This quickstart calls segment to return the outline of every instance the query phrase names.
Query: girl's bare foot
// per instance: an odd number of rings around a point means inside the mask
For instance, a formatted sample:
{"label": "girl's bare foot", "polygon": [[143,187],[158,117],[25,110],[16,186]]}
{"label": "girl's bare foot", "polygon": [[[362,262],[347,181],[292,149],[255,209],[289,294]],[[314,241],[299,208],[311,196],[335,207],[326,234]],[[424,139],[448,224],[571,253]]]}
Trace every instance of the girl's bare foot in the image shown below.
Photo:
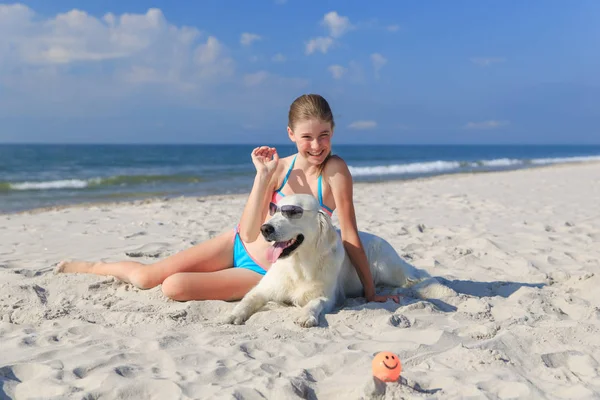
{"label": "girl's bare foot", "polygon": [[132,284],[140,289],[149,289],[159,285],[161,281],[154,277],[148,266],[137,262],[129,261],[125,261],[110,263],[64,260],[59,263],[54,270],[55,274],[62,273],[82,273],[112,276],[124,282]]}
{"label": "girl's bare foot", "polygon": [[95,262],[77,261],[67,260],[63,260],[55,267],[54,272],[55,274],[62,273],[92,273]]}

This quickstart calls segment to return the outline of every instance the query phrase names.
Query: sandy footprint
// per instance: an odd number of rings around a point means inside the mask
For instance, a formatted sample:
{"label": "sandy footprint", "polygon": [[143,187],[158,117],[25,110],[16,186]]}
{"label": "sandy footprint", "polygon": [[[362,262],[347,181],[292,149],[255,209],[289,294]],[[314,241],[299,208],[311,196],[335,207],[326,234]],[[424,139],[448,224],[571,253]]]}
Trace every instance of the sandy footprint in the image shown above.
{"label": "sandy footprint", "polygon": [[559,368],[564,367],[576,374],[581,376],[594,377],[598,377],[598,362],[589,355],[578,351],[566,351],[562,352],[550,353],[542,354],[541,357],[542,361],[547,368]]}
{"label": "sandy footprint", "polygon": [[156,243],[149,243],[142,246],[136,249],[129,250],[124,253],[128,256],[137,258],[142,257],[157,258],[165,255],[168,251],[169,247],[169,243],[162,243],[158,242]]}
{"label": "sandy footprint", "polygon": [[500,328],[497,324],[492,322],[493,323],[489,323],[480,325],[471,325],[459,328],[456,332],[459,337],[475,339],[476,340],[483,340],[490,339],[496,336]]}
{"label": "sandy footprint", "polygon": [[474,320],[493,320],[493,317],[491,311],[492,308],[490,303],[481,299],[472,297],[466,299],[458,305],[458,311],[461,315]]}

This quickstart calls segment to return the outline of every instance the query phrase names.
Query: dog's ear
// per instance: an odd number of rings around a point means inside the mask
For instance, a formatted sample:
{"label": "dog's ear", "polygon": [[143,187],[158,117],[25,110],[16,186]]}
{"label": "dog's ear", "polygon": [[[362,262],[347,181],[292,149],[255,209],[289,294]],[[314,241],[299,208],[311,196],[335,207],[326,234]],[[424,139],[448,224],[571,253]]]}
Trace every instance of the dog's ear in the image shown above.
{"label": "dog's ear", "polygon": [[319,232],[317,242],[317,248],[320,249],[330,248],[334,246],[337,240],[337,233],[334,227],[330,216],[320,209],[318,213]]}

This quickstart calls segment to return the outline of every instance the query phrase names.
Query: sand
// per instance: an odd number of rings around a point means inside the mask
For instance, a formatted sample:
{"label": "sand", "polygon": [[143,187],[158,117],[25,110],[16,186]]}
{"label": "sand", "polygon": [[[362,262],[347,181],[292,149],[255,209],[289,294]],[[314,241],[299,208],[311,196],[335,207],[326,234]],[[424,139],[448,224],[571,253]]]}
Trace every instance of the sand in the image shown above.
{"label": "sand", "polygon": [[[600,397],[600,164],[577,164],[498,173],[456,175],[411,181],[354,185],[358,228],[385,237],[407,261],[439,278],[459,295],[433,302],[405,297],[401,303],[365,303],[363,298],[351,299],[314,328],[306,329],[294,325],[292,309],[276,306],[256,314],[243,326],[220,325],[217,319],[236,305],[225,301],[177,302],[166,299],[159,288],[143,291],[109,277],[77,274],[53,274],[54,266],[63,258],[112,261],[127,258],[149,263],[232,228],[239,220],[246,196],[216,196],[67,207],[0,216],[0,399],[353,399],[368,398],[493,399],[587,399]],[[396,352],[404,364],[400,382],[376,386],[371,377],[371,360],[378,351]]]}

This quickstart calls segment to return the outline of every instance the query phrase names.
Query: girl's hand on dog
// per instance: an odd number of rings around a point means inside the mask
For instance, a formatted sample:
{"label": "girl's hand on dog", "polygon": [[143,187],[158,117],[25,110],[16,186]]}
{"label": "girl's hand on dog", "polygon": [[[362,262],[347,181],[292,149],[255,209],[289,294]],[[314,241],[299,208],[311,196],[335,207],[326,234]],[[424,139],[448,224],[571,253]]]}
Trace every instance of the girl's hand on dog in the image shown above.
{"label": "girl's hand on dog", "polygon": [[267,146],[262,146],[254,149],[251,154],[252,161],[258,173],[263,174],[270,177],[275,171],[277,167],[279,161],[279,157],[275,148]]}

